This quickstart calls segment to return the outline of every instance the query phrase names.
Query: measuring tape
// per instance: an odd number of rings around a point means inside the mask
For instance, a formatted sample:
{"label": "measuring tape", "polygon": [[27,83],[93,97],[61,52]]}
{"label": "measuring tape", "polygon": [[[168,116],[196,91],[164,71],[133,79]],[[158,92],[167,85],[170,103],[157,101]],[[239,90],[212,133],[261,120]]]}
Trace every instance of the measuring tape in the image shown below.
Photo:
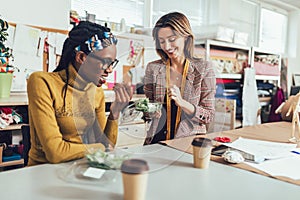
{"label": "measuring tape", "polygon": [[[170,130],[171,132],[171,98],[166,93],[167,109],[167,134],[166,139],[169,140],[171,135]],[[181,96],[183,96],[186,80],[187,73],[190,61],[186,59],[185,62],[182,78],[180,92],[181,92]],[[170,60],[168,60],[166,66],[166,76],[167,88],[167,92],[169,91],[170,85]],[[181,107],[178,107],[177,113],[176,116],[175,128],[174,131],[175,131],[174,136],[175,136],[177,130],[181,115]]]}

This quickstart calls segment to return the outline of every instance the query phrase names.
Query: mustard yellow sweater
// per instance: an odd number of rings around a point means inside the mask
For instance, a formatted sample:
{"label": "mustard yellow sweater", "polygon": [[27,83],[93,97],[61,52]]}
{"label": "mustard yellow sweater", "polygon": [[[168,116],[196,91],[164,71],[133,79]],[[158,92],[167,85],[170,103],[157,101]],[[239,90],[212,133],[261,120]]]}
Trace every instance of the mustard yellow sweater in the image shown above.
{"label": "mustard yellow sweater", "polygon": [[64,107],[64,95],[63,90],[66,80],[66,74],[65,70],[58,72],[46,73],[48,72],[33,72],[29,78],[27,88],[29,103],[28,107],[31,141],[31,148],[29,154],[29,159],[28,166],[44,163],[57,163],[83,158],[89,146],[83,143],[98,143],[100,148],[104,146],[99,143],[101,137],[105,134],[114,145],[117,138],[118,124],[117,120],[107,120],[105,113],[105,99],[103,89],[96,86],[92,83],[87,82],[79,76],[74,67],[70,64],[69,69],[69,83],[67,90]]}

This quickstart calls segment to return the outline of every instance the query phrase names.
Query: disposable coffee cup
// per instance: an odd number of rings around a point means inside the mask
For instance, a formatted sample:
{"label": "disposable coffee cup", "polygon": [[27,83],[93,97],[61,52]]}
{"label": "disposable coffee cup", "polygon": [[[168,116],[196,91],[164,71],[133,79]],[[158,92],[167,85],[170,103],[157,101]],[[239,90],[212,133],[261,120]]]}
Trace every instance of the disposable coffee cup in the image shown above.
{"label": "disposable coffee cup", "polygon": [[124,200],[143,200],[145,199],[147,184],[149,167],[146,161],[145,160],[137,159],[124,160],[121,166],[122,178],[123,180]]}
{"label": "disposable coffee cup", "polygon": [[211,139],[205,138],[194,138],[194,140],[192,142],[193,149],[194,167],[196,168],[205,169],[209,167],[211,151],[212,149],[212,143]]}

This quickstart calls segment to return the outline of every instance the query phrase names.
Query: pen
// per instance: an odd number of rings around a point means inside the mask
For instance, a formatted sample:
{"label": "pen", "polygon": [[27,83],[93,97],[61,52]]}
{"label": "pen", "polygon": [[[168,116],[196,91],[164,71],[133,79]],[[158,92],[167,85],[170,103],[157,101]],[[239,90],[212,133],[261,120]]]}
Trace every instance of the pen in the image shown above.
{"label": "pen", "polygon": [[291,151],[291,152],[296,154],[300,154],[300,152],[296,151]]}

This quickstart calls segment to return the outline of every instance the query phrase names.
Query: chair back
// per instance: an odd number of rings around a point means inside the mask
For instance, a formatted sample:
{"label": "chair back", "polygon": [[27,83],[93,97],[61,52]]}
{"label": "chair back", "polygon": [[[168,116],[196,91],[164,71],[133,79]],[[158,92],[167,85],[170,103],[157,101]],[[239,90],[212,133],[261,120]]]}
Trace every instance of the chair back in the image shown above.
{"label": "chair back", "polygon": [[22,139],[24,147],[23,150],[24,166],[27,166],[28,162],[28,157],[29,151],[31,147],[30,136],[30,129],[29,125],[25,124],[27,125],[22,125],[21,128],[22,135]]}

